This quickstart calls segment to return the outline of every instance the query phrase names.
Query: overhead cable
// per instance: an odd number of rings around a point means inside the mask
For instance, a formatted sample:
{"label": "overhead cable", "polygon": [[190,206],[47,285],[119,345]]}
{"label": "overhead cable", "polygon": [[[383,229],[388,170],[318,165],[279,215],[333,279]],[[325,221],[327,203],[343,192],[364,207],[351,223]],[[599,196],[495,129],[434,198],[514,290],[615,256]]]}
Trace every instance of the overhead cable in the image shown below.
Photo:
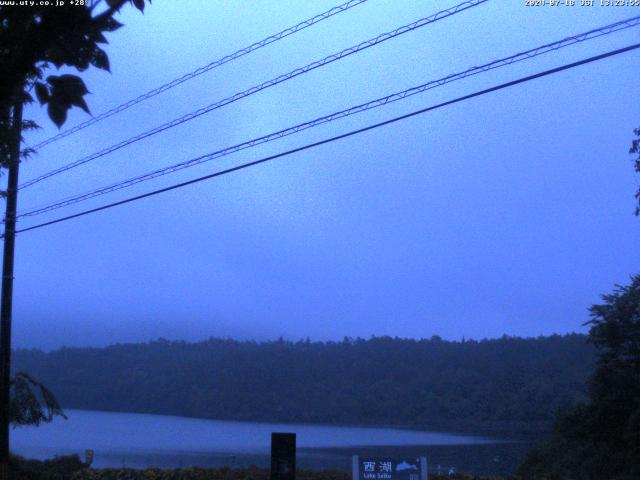
{"label": "overhead cable", "polygon": [[404,120],[431,111],[520,84],[604,59],[640,48],[640,42],[629,46],[558,67],[544,71],[466,95],[400,116],[339,135],[250,162],[163,188],[67,216],[21,229],[17,230],[16,234],[41,228],[115,207],[173,190],[248,168],[260,164],[346,138]]}
{"label": "overhead cable", "polygon": [[229,62],[233,61],[252,52],[307,28],[326,19],[343,12],[369,0],[350,0],[342,4],[270,36],[264,39],[214,61],[182,76],[115,107],[41,142],[31,148],[37,150],[123,111],[139,103],[149,99]]}
{"label": "overhead cable", "polygon": [[398,92],[309,121],[204,155],[149,172],[85,193],[62,199],[42,207],[37,208],[18,214],[18,218],[38,215],[128,187],[149,180],[247,149],[333,121],[395,102],[449,83],[498,68],[536,57],[571,45],[593,39],[625,29],[640,25],[640,16],[631,18],[569,37],[519,53],[456,73]]}
{"label": "overhead cable", "polygon": [[469,0],[450,8],[439,12],[375,37],[371,39],[336,53],[263,83],[216,102],[123,141],[39,176],[22,184],[19,188],[23,189],[56,175],[106,155],[141,140],[199,117],[214,110],[311,71],[401,35],[407,33],[486,2],[489,0]]}

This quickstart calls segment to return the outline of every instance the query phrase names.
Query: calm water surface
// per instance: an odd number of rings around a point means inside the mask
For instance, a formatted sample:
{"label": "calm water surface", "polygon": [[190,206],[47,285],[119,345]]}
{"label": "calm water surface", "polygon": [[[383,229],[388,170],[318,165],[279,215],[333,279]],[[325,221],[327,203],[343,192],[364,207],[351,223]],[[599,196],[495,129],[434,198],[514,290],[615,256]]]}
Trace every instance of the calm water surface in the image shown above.
{"label": "calm water surface", "polygon": [[221,421],[156,415],[74,410],[67,410],[68,421],[57,419],[53,422],[36,427],[20,427],[12,430],[12,451],[26,457],[43,459],[59,455],[77,453],[83,458],[85,449],[94,449],[94,467],[157,467],[218,466],[224,465],[239,466],[251,465],[268,466],[271,432],[293,432],[297,433],[298,465],[304,468],[338,468],[349,469],[351,454],[386,453],[397,455],[431,454],[432,466],[436,468],[433,455],[436,451],[444,464],[451,464],[460,456],[459,464],[467,471],[471,470],[468,460],[471,451],[483,452],[482,457],[489,457],[503,469],[500,453],[508,444],[478,437],[464,436],[439,432],[415,431],[393,429]]}

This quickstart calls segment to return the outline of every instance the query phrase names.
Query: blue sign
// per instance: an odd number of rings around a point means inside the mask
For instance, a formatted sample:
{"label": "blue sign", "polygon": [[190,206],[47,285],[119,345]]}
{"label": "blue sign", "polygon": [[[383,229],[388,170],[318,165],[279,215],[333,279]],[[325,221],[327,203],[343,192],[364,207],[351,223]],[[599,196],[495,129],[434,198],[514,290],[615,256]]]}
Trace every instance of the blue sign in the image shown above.
{"label": "blue sign", "polygon": [[427,480],[427,462],[426,457],[410,458],[367,457],[353,456],[353,480]]}

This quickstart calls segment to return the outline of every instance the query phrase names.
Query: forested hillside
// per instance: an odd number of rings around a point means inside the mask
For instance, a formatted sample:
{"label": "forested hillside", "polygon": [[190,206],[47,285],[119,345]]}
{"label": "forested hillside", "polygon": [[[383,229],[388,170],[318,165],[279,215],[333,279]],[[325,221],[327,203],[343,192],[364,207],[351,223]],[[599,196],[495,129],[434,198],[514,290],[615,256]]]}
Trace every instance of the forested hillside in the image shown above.
{"label": "forested hillside", "polygon": [[35,350],[20,350],[15,353],[15,369],[27,371],[52,389],[64,407],[242,420],[395,425],[474,432],[508,434],[542,432],[549,428],[559,408],[584,398],[587,378],[593,367],[595,355],[585,336],[574,334],[531,339],[505,337],[493,340],[451,342],[435,337],[424,341],[384,337],[367,339],[346,339],[341,342],[277,341],[261,343],[214,339],[198,343],[173,342],[162,340],[140,344],[121,344],[103,348],[65,348],[47,353]]}

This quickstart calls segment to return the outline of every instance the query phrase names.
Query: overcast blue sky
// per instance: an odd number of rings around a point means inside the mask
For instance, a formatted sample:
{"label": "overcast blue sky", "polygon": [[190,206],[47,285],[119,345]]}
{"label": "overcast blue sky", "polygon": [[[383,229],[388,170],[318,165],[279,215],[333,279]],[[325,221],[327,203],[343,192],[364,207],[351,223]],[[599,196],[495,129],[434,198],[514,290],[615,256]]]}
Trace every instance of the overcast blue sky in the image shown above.
{"label": "overcast blue sky", "polygon": [[[436,334],[449,339],[584,332],[588,306],[640,270],[638,250],[640,219],[633,216],[637,179],[628,152],[634,128],[640,126],[640,110],[637,100],[640,53],[635,51],[448,107],[383,128],[219,178],[64,223],[20,234],[17,239],[14,308],[14,346],[47,348],[143,341],[158,338],[197,340],[218,336],[246,339],[305,338],[320,340],[376,335],[427,337]],[[20,192],[19,211],[38,206],[230,145],[543,44],[639,14],[635,7],[527,7],[523,0],[493,0],[247,98]],[[91,112],[97,114],[238,49],[336,5],[337,1],[155,1],[142,14],[129,7],[120,16],[126,26],[108,37],[112,72],[85,71]],[[45,148],[21,167],[24,181],[191,111],[458,2],[370,0],[361,5],[220,68]],[[23,227],[192,178],[367,125],[522,76],[638,42],[638,27],[431,90],[424,94],[77,205],[18,223]],[[32,145],[58,132],[35,104],[26,113],[45,128],[26,137]],[[65,129],[89,118],[78,108],[71,113]]]}

